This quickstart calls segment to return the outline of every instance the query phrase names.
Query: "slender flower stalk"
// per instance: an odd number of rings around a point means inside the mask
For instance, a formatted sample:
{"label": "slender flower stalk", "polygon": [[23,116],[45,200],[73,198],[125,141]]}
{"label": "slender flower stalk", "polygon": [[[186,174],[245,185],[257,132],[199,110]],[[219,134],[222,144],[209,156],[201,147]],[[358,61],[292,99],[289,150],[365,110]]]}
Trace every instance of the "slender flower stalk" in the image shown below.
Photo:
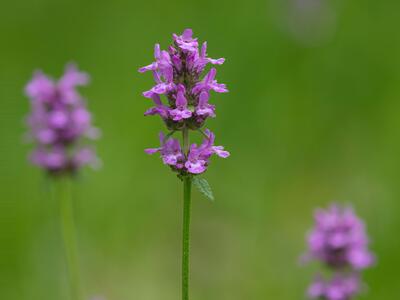
{"label": "slender flower stalk", "polygon": [[[173,43],[168,47],[168,51],[160,49],[160,45],[156,44],[154,50],[155,62],[139,69],[141,73],[151,71],[156,84],[149,90],[143,93],[144,97],[151,99],[155,105],[144,113],[147,115],[159,115],[170,132],[166,135],[160,132],[160,147],[146,149],[145,152],[149,154],[160,153],[163,163],[171,168],[183,182],[184,188],[183,217],[182,262],[182,300],[189,300],[189,263],[190,241],[191,187],[193,183],[205,194],[211,198],[208,184],[204,185],[205,179],[201,179],[202,185],[197,175],[204,173],[208,168],[211,156],[215,154],[220,157],[225,158],[230,155],[223,147],[214,145],[215,135],[209,130],[202,130],[208,117],[215,118],[215,106],[209,103],[210,92],[224,93],[228,91],[225,85],[217,82],[216,78],[216,69],[212,68],[206,71],[207,64],[220,65],[224,63],[225,58],[214,59],[207,57],[207,42],[203,43],[200,49],[197,38],[193,38],[192,29],[185,29],[182,35],[173,34]],[[203,142],[199,145],[189,143],[189,135],[191,131],[200,132],[204,135]],[[182,145],[179,140],[172,137],[173,133],[182,131]],[[163,103],[161,98],[163,94],[166,99]]]}
{"label": "slender flower stalk", "polygon": [[190,250],[190,232],[191,210],[191,193],[192,179],[188,176],[183,178],[184,184],[184,193],[183,218],[182,251],[182,299],[186,300],[189,299],[189,282]]}
{"label": "slender flower stalk", "polygon": [[62,235],[64,243],[65,254],[68,267],[68,278],[70,285],[72,299],[83,300],[80,276],[80,271],[75,232],[75,225],[73,211],[73,206],[71,186],[71,180],[69,177],[59,178],[57,184],[57,198],[60,203],[60,211]]}
{"label": "slender flower stalk", "polygon": [[50,78],[40,71],[35,72],[33,78],[26,87],[26,94],[30,98],[31,112],[27,119],[29,130],[28,137],[35,144],[35,148],[31,154],[30,159],[32,163],[42,168],[51,178],[55,188],[55,201],[59,201],[61,230],[64,245],[71,299],[76,300],[83,300],[76,242],[73,209],[73,201],[71,191],[71,179],[84,165],[98,166],[99,162],[92,147],[88,146],[85,140],[98,138],[99,131],[91,125],[91,115],[87,109],[85,101],[77,91],[77,87],[88,84],[89,78],[87,74],[79,71],[74,64],[69,64],[66,69],[64,74],[58,82]]}
{"label": "slender flower stalk", "polygon": [[307,239],[309,250],[303,258],[304,261],[316,260],[326,265],[332,274],[331,278],[325,279],[320,275],[318,275],[308,289],[308,295],[310,299],[335,300],[351,300],[360,292],[362,285],[360,275],[361,271],[369,267],[373,264],[375,259],[373,254],[368,249],[368,238],[363,221],[356,216],[351,208],[343,207],[337,205],[333,205],[327,210],[317,210],[314,215],[315,221],[315,226],[308,235]]}

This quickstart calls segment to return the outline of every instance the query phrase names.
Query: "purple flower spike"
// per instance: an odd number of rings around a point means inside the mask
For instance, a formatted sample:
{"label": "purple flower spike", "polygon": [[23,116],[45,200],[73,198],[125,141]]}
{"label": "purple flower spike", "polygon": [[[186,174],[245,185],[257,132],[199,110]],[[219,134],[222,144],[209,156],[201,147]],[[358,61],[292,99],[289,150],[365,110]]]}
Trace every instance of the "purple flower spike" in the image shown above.
{"label": "purple flower spike", "polygon": [[[201,82],[203,71],[208,63],[219,65],[223,63],[224,59],[211,59],[207,57],[207,43],[203,44],[201,52],[199,52],[197,39],[193,37],[192,29],[185,29],[182,35],[173,34],[173,41],[166,51],[161,50],[158,43],[155,48],[155,62],[140,69],[139,72],[152,71],[156,85],[142,94],[146,97],[153,99],[155,106],[146,111],[145,115],[160,115],[169,132],[166,136],[161,132],[160,137],[160,147],[145,149],[146,154],[159,153],[165,165],[169,166],[171,170],[177,173],[177,177],[183,182],[184,190],[182,269],[182,299],[189,299],[189,254],[190,250],[189,243],[189,229],[191,194],[191,187],[193,183],[210,201],[214,199],[211,189],[206,179],[194,176],[206,172],[210,161],[210,157],[214,154],[224,158],[228,157],[229,153],[221,146],[214,146],[215,135],[208,130],[201,131],[208,117],[215,117],[215,106],[209,103],[209,91],[213,90],[221,92],[227,92],[225,85],[217,83],[215,78],[216,70],[212,69]],[[189,143],[191,130],[204,134],[205,138],[200,146]],[[182,147],[179,141],[171,136],[177,132],[182,134]],[[161,99],[161,94],[165,96],[164,104]]]}
{"label": "purple flower spike", "polygon": [[365,228],[364,224],[354,213],[351,208],[342,208],[336,205],[332,205],[329,210],[317,210],[315,214],[315,226],[308,236],[309,252],[309,258],[321,261],[333,268],[340,268],[348,266],[357,270],[365,269],[373,264],[374,258],[368,249],[368,238],[365,232]]}
{"label": "purple flower spike", "polygon": [[333,205],[327,210],[318,209],[315,213],[315,226],[307,237],[309,250],[305,257],[308,260],[317,260],[327,265],[333,273],[332,279],[327,281],[318,276],[309,288],[308,293],[310,299],[339,300],[349,300],[359,293],[361,284],[359,276],[360,270],[370,267],[374,262],[374,256],[368,249],[368,239],[363,221],[356,216],[351,208]]}
{"label": "purple flower spike", "polygon": [[89,77],[86,73],[80,72],[74,64],[71,64],[66,67],[64,74],[58,82],[52,80],[41,72],[35,72],[33,78],[28,84],[26,88],[26,94],[30,98],[31,108],[31,114],[27,117],[27,122],[30,128],[29,135],[37,146],[31,156],[31,161],[35,164],[54,174],[73,172],[80,168],[81,166],[89,164],[93,165],[98,161],[92,149],[79,147],[84,138],[92,139],[98,137],[98,130],[91,125],[91,115],[86,108],[86,104],[81,96],[77,91],[77,87],[86,85],[89,81]]}
{"label": "purple flower spike", "polygon": [[360,284],[359,275],[353,274],[348,276],[336,275],[332,280],[326,281],[319,277],[318,276],[308,289],[308,295],[310,299],[338,300],[349,300],[359,293],[360,289]]}
{"label": "purple flower spike", "polygon": [[220,65],[224,63],[225,58],[214,59],[207,57],[207,44],[205,41],[199,51],[198,46],[198,41],[193,36],[192,29],[186,29],[182,35],[178,35],[174,34],[174,43],[168,47],[168,51],[161,50],[159,44],[156,44],[154,51],[155,62],[139,69],[141,73],[148,71],[152,72],[156,84],[149,90],[143,93],[144,96],[154,100],[155,97],[163,95],[167,98],[168,106],[157,100],[156,107],[148,110],[144,115],[160,115],[166,124],[169,130],[180,130],[185,127],[192,129],[197,129],[202,127],[208,117],[215,117],[215,106],[208,103],[209,99],[209,91],[213,90],[219,93],[224,93],[228,91],[225,85],[217,82],[216,78],[216,69],[213,68],[202,78],[201,74],[204,70],[207,64]]}
{"label": "purple flower spike", "polygon": [[[208,64],[219,65],[224,64],[225,58],[214,59],[207,57],[207,42],[203,43],[200,50],[197,38],[193,37],[192,29],[187,29],[180,35],[174,34],[172,44],[168,47],[168,51],[161,50],[160,46],[156,44],[154,52],[155,62],[139,69],[141,73],[151,71],[156,84],[149,90],[143,93],[144,96],[153,100],[155,106],[146,111],[144,115],[159,115],[166,125],[171,134],[178,131],[200,130],[204,125],[208,117],[215,117],[215,106],[209,103],[210,94],[211,90],[221,93],[228,91],[225,85],[217,82],[216,78],[216,69],[212,68],[203,78],[202,74]],[[221,157],[228,157],[229,153],[221,146],[213,146],[214,136],[211,132],[206,131],[207,138],[200,146],[192,145],[189,149],[179,146],[177,140],[172,139],[162,142],[160,148],[145,150],[150,154],[160,152],[165,164],[169,165],[181,175],[203,173],[208,167],[210,155],[215,154]],[[166,101],[161,100],[161,96],[166,98]]]}

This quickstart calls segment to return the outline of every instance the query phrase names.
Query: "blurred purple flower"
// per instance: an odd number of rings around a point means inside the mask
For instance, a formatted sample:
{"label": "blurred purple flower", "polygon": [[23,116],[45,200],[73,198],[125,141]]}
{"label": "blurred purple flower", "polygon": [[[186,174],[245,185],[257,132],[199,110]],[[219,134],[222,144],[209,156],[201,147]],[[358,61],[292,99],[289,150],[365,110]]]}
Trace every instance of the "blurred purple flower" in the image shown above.
{"label": "blurred purple flower", "polygon": [[91,139],[97,138],[98,134],[98,130],[91,125],[92,118],[90,112],[88,111],[84,100],[77,91],[77,86],[82,86],[87,84],[89,80],[89,76],[85,73],[78,71],[75,65],[71,64],[67,66],[64,74],[58,82],[52,80],[43,73],[39,71],[34,74],[33,78],[26,87],[26,94],[30,98],[31,112],[27,119],[29,130],[29,136],[36,143],[36,148],[31,155],[31,161],[35,164],[43,168],[52,173],[58,173],[71,172],[76,170],[82,166],[89,164],[94,165],[98,163],[95,153],[91,148],[80,146],[81,140],[85,137]]}
{"label": "blurred purple flower", "polygon": [[368,251],[368,238],[365,229],[364,223],[356,216],[351,208],[342,208],[336,205],[332,205],[328,210],[317,210],[314,215],[315,221],[315,226],[308,236],[309,258],[321,261],[333,268],[340,268],[348,266],[356,270],[364,269],[372,265],[374,261],[374,256]]}
{"label": "blurred purple flower", "polygon": [[306,260],[316,260],[326,264],[333,274],[332,279],[327,281],[318,276],[311,285],[308,290],[308,296],[312,299],[335,300],[349,300],[359,293],[361,284],[360,275],[361,270],[371,266],[374,262],[374,256],[368,249],[369,241],[365,230],[365,226],[362,220],[356,216],[352,209],[348,207],[343,207],[333,204],[327,210],[317,209],[314,215],[315,222],[314,227],[308,235],[307,239],[309,249],[307,254],[303,258]]}
{"label": "blurred purple flower", "polygon": [[310,299],[338,300],[349,300],[360,292],[360,280],[358,274],[352,274],[347,276],[339,275],[335,275],[331,280],[327,281],[318,276],[310,286],[308,290],[308,295]]}

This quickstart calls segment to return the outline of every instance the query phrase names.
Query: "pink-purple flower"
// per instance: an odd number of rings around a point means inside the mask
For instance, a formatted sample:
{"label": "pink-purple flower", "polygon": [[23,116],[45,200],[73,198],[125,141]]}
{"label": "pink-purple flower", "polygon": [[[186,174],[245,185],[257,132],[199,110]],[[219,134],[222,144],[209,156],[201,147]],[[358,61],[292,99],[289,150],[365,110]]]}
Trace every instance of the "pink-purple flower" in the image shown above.
{"label": "pink-purple flower", "polygon": [[185,96],[185,87],[181,84],[179,84],[177,88],[178,91],[177,91],[175,104],[176,108],[171,110],[170,109],[170,114],[174,121],[179,121],[190,118],[192,116],[192,112],[188,109],[188,102]]}
{"label": "pink-purple flower", "polygon": [[205,133],[206,137],[200,147],[193,143],[190,147],[187,159],[185,166],[189,173],[195,174],[199,174],[204,172],[208,166],[210,157],[214,154],[220,157],[225,158],[229,156],[229,152],[225,151],[223,146],[214,146],[215,135],[207,129]]}
{"label": "pink-purple flower", "polygon": [[[205,172],[209,164],[212,153],[224,158],[230,155],[222,146],[214,146],[215,135],[208,130],[203,131],[205,137],[202,145],[193,144],[185,150],[178,140],[170,137],[176,131],[201,130],[207,118],[216,116],[214,105],[209,103],[210,92],[224,93],[228,91],[225,85],[217,82],[216,78],[216,69],[212,68],[207,72],[205,70],[208,64],[215,65],[224,64],[225,58],[214,59],[207,57],[207,42],[203,43],[200,50],[197,38],[193,38],[192,29],[185,29],[182,35],[173,34],[173,43],[165,50],[161,50],[157,43],[154,49],[155,62],[139,69],[140,73],[151,71],[156,84],[142,95],[153,100],[154,106],[146,111],[144,115],[160,115],[170,133],[167,138],[162,134],[160,138],[162,145],[158,148],[146,149],[146,153],[151,154],[159,152],[165,164],[181,175],[190,174],[199,174]],[[166,98],[163,103],[161,96]]]}
{"label": "pink-purple flower", "polygon": [[338,300],[350,300],[360,292],[361,288],[360,278],[359,278],[358,274],[342,275],[338,274],[329,280],[325,280],[318,276],[315,278],[314,282],[310,285],[307,293],[310,299]]}
{"label": "pink-purple flower", "polygon": [[314,260],[321,262],[331,270],[332,274],[331,279],[323,279],[320,275],[316,278],[309,288],[308,295],[310,299],[336,300],[349,300],[359,293],[361,289],[360,272],[374,264],[375,258],[368,248],[369,242],[364,223],[354,212],[351,207],[344,207],[334,204],[327,209],[317,209],[314,215],[314,226],[307,236],[307,241],[309,250],[303,258],[307,261]]}
{"label": "pink-purple flower", "polygon": [[215,68],[212,68],[205,76],[203,80],[197,83],[196,84],[192,90],[193,94],[198,94],[202,91],[206,91],[209,92],[210,90],[214,90],[215,92],[222,93],[228,92],[227,88],[226,88],[225,84],[219,84],[215,78],[217,72]]}
{"label": "pink-purple flower", "polygon": [[215,106],[208,103],[209,95],[209,93],[205,91],[204,91],[200,93],[199,98],[199,103],[196,109],[196,113],[198,117],[198,118],[209,117],[215,117]]}
{"label": "pink-purple flower", "polygon": [[81,142],[84,138],[93,139],[98,136],[98,130],[92,126],[92,116],[86,107],[86,103],[77,90],[77,87],[87,85],[89,78],[87,74],[79,71],[74,64],[68,64],[64,74],[58,81],[53,80],[40,71],[35,72],[33,77],[26,87],[26,94],[30,98],[31,112],[27,119],[29,130],[29,137],[35,143],[36,147],[31,156],[31,161],[51,173],[56,174],[75,171],[82,166],[89,164],[94,165],[98,162],[93,148]]}
{"label": "pink-purple flower", "polygon": [[167,137],[162,133],[160,133],[160,148],[153,148],[145,149],[145,152],[149,154],[160,153],[162,159],[165,164],[170,166],[174,171],[178,171],[182,174],[190,173],[191,174],[201,174],[206,170],[210,162],[210,158],[213,154],[225,158],[229,156],[229,152],[225,151],[222,146],[215,146],[214,143],[215,135],[208,130],[205,133],[205,137],[201,145],[192,144],[187,155],[185,155],[180,145],[179,140]]}
{"label": "pink-purple flower", "polygon": [[226,85],[216,82],[216,68],[211,68],[202,79],[202,74],[207,64],[220,65],[226,60],[222,58],[218,59],[208,58],[206,53],[207,43],[203,44],[199,51],[197,39],[192,37],[192,30],[187,28],[181,36],[173,34],[174,42],[167,50],[160,50],[158,43],[155,47],[154,56],[156,61],[146,66],[139,69],[140,73],[151,71],[156,83],[151,89],[143,93],[144,96],[154,100],[157,95],[165,95],[167,101],[165,105],[161,101],[156,103],[156,106],[147,111],[145,115],[159,114],[166,123],[169,130],[179,130],[185,126],[192,129],[197,129],[202,127],[207,117],[215,117],[215,107],[208,103],[210,90],[220,93],[228,92]]}
{"label": "pink-purple flower", "polygon": [[365,226],[362,220],[357,217],[351,208],[333,205],[327,210],[318,209],[314,214],[315,224],[308,236],[308,241],[309,251],[308,255],[310,259],[318,260],[333,268],[337,268],[350,267],[356,270],[362,270],[372,265],[374,261],[374,257],[368,249],[369,240],[365,230]]}
{"label": "pink-purple flower", "polygon": [[173,138],[168,138],[162,133],[160,133],[160,148],[153,148],[145,149],[145,153],[152,154],[159,152],[165,165],[168,165],[176,169],[182,169],[185,161],[185,157],[182,151],[180,144],[178,140]]}

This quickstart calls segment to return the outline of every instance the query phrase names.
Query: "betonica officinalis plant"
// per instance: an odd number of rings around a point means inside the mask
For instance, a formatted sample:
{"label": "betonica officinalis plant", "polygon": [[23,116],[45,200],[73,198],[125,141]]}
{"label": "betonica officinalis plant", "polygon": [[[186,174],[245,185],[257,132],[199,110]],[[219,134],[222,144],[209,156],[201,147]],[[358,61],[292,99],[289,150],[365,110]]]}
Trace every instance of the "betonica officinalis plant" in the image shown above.
{"label": "betonica officinalis plant", "polygon": [[[224,93],[228,91],[225,85],[217,82],[216,78],[216,69],[213,67],[206,71],[207,65],[220,65],[224,63],[224,58],[214,59],[207,57],[207,42],[202,43],[200,50],[198,40],[193,38],[192,29],[185,29],[182,35],[173,34],[173,41],[167,50],[161,50],[159,45],[155,44],[154,55],[156,61],[149,65],[139,69],[139,72],[152,72],[156,85],[142,94],[154,102],[154,106],[144,113],[147,115],[159,115],[164,122],[168,133],[160,133],[160,147],[144,150],[149,154],[159,153],[164,164],[169,166],[183,182],[183,226],[182,249],[182,300],[189,300],[189,255],[191,200],[191,190],[192,182],[204,194],[212,200],[213,196],[208,181],[198,176],[207,170],[210,162],[210,157],[214,154],[220,157],[225,158],[229,156],[229,152],[225,151],[223,147],[214,145],[215,136],[209,129],[203,129],[207,118],[215,118],[215,106],[209,103],[210,92]],[[195,132],[203,135],[203,142],[199,145],[189,142],[190,134]],[[180,133],[181,141],[172,135]],[[160,99],[163,94],[165,99]]]}
{"label": "betonica officinalis plant", "polygon": [[368,250],[369,240],[366,232],[364,223],[354,212],[351,208],[332,204],[328,210],[317,209],[314,215],[315,222],[314,227],[309,233],[307,237],[308,246],[309,250],[303,258],[304,261],[314,260],[318,261],[327,267],[331,274],[329,278],[325,278],[320,274],[318,274],[308,289],[308,296],[310,299],[333,300],[351,300],[359,294],[363,285],[360,277],[361,271],[371,266],[375,260],[374,255]]}
{"label": "betonica officinalis plant", "polygon": [[83,292],[81,287],[78,257],[76,244],[71,183],[74,176],[85,165],[97,166],[99,162],[93,148],[85,141],[98,138],[98,130],[92,126],[91,115],[87,109],[85,101],[77,91],[77,87],[86,85],[90,77],[85,73],[79,71],[74,64],[68,64],[64,74],[57,82],[40,71],[35,72],[33,77],[26,87],[26,93],[30,100],[31,111],[26,120],[29,128],[28,137],[36,146],[30,156],[30,161],[44,170],[51,180],[54,200],[58,202],[60,209],[61,230],[63,239],[70,289],[71,299],[78,300],[84,300]]}

